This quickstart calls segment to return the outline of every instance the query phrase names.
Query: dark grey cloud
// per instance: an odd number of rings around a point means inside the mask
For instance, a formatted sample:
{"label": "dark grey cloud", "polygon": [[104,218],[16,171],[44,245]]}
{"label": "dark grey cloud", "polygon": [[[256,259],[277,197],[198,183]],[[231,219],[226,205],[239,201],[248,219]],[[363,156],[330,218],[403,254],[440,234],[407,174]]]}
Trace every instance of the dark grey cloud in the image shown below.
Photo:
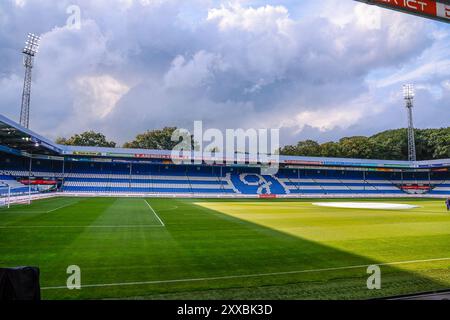
{"label": "dark grey cloud", "polygon": [[[364,24],[364,4],[330,0],[321,5],[314,1],[265,3],[256,1],[225,2],[202,0],[183,1],[167,0],[62,1],[40,0],[7,0],[0,4],[0,112],[14,118],[18,117],[23,71],[19,52],[27,32],[43,33],[42,48],[36,60],[33,89],[32,128],[51,137],[92,129],[103,131],[112,138],[122,142],[145,130],[168,125],[190,127],[194,120],[203,120],[206,127],[229,128],[249,128],[282,127],[283,143],[291,143],[301,138],[314,138],[322,141],[337,139],[344,135],[367,134],[402,125],[404,121],[400,88],[404,81],[417,83],[419,87],[416,115],[418,125],[424,127],[448,125],[449,104],[449,60],[448,56],[450,33],[448,27],[421,19],[380,10],[380,24],[375,27]],[[72,4],[80,5],[82,21],[80,30],[66,27],[67,7]],[[435,64],[441,68],[425,67]]]}

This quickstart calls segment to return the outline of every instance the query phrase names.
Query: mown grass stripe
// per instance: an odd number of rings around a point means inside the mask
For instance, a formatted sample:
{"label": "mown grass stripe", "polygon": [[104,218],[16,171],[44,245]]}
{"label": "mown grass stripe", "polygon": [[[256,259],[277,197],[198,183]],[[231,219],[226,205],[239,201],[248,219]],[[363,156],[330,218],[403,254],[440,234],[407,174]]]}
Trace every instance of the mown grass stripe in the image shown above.
{"label": "mown grass stripe", "polygon": [[150,204],[149,204],[147,200],[144,200],[147,205],[151,210],[158,220],[163,227],[165,227],[165,225],[163,221],[161,219],[157,214]]}
{"label": "mown grass stripe", "polygon": [[[430,262],[449,261],[450,257],[448,258],[441,258],[417,260],[404,261],[373,264],[369,264],[348,266],[328,268],[302,270],[281,272],[265,273],[254,274],[238,275],[224,276],[212,277],[198,278],[184,279],[162,280],[135,282],[114,283],[104,284],[97,284],[83,285],[82,288],[108,287],[115,286],[127,286],[140,285],[161,284],[205,281],[224,280],[246,278],[273,276],[307,273],[312,273],[344,270],[366,268],[373,265],[380,266],[390,266],[421,263]],[[40,289],[44,290],[66,289],[66,286],[57,286],[53,287],[44,287]]]}

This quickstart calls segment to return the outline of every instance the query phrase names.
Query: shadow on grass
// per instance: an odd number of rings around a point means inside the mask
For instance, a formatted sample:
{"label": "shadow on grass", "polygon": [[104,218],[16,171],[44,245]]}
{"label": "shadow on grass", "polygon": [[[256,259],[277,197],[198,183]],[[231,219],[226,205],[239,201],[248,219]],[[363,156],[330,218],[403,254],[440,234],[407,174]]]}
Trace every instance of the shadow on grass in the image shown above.
{"label": "shadow on grass", "polygon": [[[57,198],[35,201],[32,206],[14,206],[7,211],[3,212],[0,221],[10,221],[6,224],[1,225],[11,228],[0,229],[0,267],[33,266],[40,267],[41,279],[51,279],[47,284],[65,284],[67,277],[66,270],[69,265],[74,264],[67,259],[71,254],[72,245],[87,229],[97,218],[108,208],[114,204],[115,199],[105,199],[97,203],[94,209],[91,204],[92,199]],[[71,225],[80,225],[80,227],[70,228],[52,228],[47,226],[64,226],[68,220],[72,220]],[[74,203],[74,199],[79,201],[75,204],[56,211],[51,211],[61,206]],[[31,227],[26,226],[39,226],[39,228]]]}
{"label": "shadow on grass", "polygon": [[[448,277],[448,270],[438,270],[427,276],[403,270],[394,266],[382,266],[382,290],[368,290],[366,284],[368,276],[366,266],[381,263],[373,260],[233,217],[217,211],[196,205],[186,200],[150,199],[151,205],[166,224],[166,228],[135,230],[114,230],[93,236],[91,230],[78,230],[68,235],[34,235],[26,241],[20,240],[14,245],[15,238],[9,237],[0,249],[0,253],[8,253],[17,248],[30,255],[27,262],[40,261],[50,268],[42,273],[47,286],[64,286],[67,275],[59,268],[72,263],[83,263],[83,256],[88,255],[91,268],[83,269],[83,285],[106,284],[102,286],[85,287],[81,290],[53,289],[44,290],[44,299],[96,299],[100,298],[185,299],[362,299],[444,289],[448,282],[436,280]],[[91,252],[85,251],[101,239],[112,248],[104,252]],[[33,238],[46,243],[37,253],[45,256],[37,260],[33,252]],[[115,202],[111,198],[111,203],[107,202],[93,215],[92,222],[105,210]],[[74,240],[79,237],[83,240],[74,245]],[[354,268],[340,269],[340,267],[359,266]],[[50,253],[46,252],[45,248],[50,248]],[[53,244],[61,249],[52,248]]]}
{"label": "shadow on grass", "polygon": [[[202,270],[214,270],[215,275],[226,273],[236,275],[250,275],[242,278],[238,281],[226,280],[219,284],[213,282],[206,292],[199,291],[187,294],[181,293],[155,296],[170,299],[185,298],[268,299],[362,299],[444,289],[448,288],[448,282],[436,280],[436,278],[448,278],[448,270],[444,269],[435,271],[433,278],[401,269],[394,265],[382,265],[382,289],[370,291],[367,287],[367,266],[383,264],[384,263],[305,239],[234,217],[212,209],[199,206],[195,206],[204,214],[196,218],[199,228],[192,230],[187,234],[183,232],[171,232],[173,237],[178,240],[193,257],[200,258],[201,252],[208,246],[209,256],[203,262]],[[213,230],[203,230],[202,225],[206,225],[208,220],[212,223],[216,218],[220,221]],[[448,260],[439,262],[448,266]],[[206,244],[202,244],[205,238],[209,239]],[[225,289],[224,283],[228,283],[229,287]]]}

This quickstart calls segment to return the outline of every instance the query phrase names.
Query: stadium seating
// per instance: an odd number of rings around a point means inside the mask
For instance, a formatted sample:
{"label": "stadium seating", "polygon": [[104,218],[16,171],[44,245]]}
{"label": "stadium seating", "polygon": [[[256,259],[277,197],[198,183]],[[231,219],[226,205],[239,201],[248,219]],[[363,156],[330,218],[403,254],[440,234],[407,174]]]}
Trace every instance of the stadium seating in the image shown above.
{"label": "stadium seating", "polygon": [[131,193],[234,193],[235,191],[229,181],[216,175],[208,174],[202,170],[186,172],[186,168],[173,168],[173,166],[155,167],[149,166],[145,168],[141,165],[133,169],[128,169],[128,174],[123,170],[109,166],[105,173],[87,173],[80,171],[78,167],[70,173],[66,174],[64,185],[64,191],[71,192],[92,192]]}
{"label": "stadium seating", "polygon": [[[448,172],[427,174],[419,173],[374,171],[323,169],[280,169],[276,175],[262,175],[257,167],[224,167],[200,165],[195,166],[142,163],[119,163],[68,162],[65,166],[64,175],[61,166],[56,166],[46,161],[40,161],[33,164],[31,175],[38,178],[62,179],[60,191],[78,193],[103,193],[116,194],[120,193],[135,194],[141,193],[162,194],[259,195],[318,196],[337,195],[347,196],[360,195],[398,195],[416,193],[428,193],[436,195],[450,195],[450,178]],[[10,162],[0,173],[0,189],[7,184],[16,192],[28,192],[28,188],[16,180],[20,177],[28,177],[29,171],[27,164],[18,162]]]}
{"label": "stadium seating", "polygon": [[29,187],[17,181],[14,177],[14,176],[9,173],[4,172],[0,170],[0,196],[6,196],[10,191],[10,195],[13,196],[30,193],[35,193],[38,191],[34,188],[30,189]]}
{"label": "stadium seating", "polygon": [[433,190],[430,191],[430,194],[441,195],[449,195],[450,197],[450,180],[445,180],[447,181],[442,181],[438,184],[436,186]]}

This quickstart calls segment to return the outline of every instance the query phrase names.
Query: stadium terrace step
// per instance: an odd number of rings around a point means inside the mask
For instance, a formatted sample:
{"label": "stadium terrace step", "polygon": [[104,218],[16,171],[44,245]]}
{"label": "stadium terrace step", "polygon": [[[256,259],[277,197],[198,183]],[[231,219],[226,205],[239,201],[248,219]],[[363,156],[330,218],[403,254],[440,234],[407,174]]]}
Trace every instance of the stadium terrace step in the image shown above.
{"label": "stadium terrace step", "polygon": [[[32,177],[60,179],[62,184],[61,191],[80,193],[110,193],[115,194],[126,193],[133,194],[138,193],[187,194],[235,195],[250,196],[260,195],[267,196],[279,195],[300,196],[366,196],[407,195],[406,190],[402,190],[401,185],[423,185],[431,187],[425,193],[438,196],[450,195],[450,180],[447,172],[433,173],[428,179],[423,175],[405,173],[401,176],[395,172],[385,172],[369,171],[364,174],[360,171],[343,170],[285,169],[281,168],[276,175],[261,175],[255,168],[235,167],[195,166],[179,165],[141,164],[135,165],[131,171],[125,164],[68,162],[64,173],[54,166],[46,165],[43,160],[38,169],[30,171]],[[17,181],[29,175],[28,168],[18,162],[11,162],[0,170],[0,193],[4,194],[7,190],[6,185],[11,186],[12,192],[23,193],[28,192],[28,187]]]}

